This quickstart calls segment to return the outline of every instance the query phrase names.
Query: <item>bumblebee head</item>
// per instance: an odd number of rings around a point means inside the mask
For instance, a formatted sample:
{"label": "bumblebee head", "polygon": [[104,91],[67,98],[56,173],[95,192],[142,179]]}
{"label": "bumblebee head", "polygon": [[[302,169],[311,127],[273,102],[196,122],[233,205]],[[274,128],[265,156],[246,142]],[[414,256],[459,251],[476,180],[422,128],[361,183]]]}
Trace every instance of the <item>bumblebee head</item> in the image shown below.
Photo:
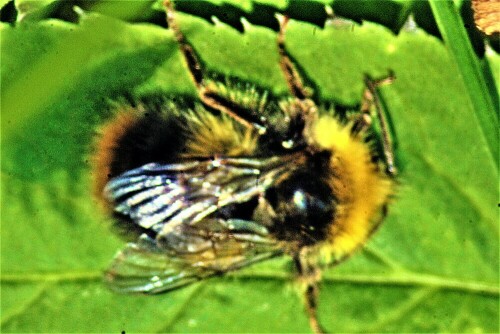
{"label": "bumblebee head", "polygon": [[332,156],[328,150],[323,152],[308,153],[304,166],[292,172],[275,187],[269,189],[265,196],[274,211],[275,221],[272,232],[281,240],[298,242],[301,246],[310,245],[325,240],[328,234],[328,227],[334,219],[337,201],[328,180],[330,173],[329,162]]}

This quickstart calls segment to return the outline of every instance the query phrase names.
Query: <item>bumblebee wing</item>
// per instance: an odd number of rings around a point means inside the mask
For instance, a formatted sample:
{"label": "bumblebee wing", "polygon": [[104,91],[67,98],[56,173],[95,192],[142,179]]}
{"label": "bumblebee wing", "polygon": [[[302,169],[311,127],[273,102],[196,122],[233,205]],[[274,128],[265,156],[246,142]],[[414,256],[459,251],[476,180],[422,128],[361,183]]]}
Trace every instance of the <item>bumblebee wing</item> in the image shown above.
{"label": "bumblebee wing", "polygon": [[112,289],[121,292],[160,293],[178,288],[208,277],[234,270],[271,257],[278,255],[282,252],[277,242],[270,238],[266,228],[252,221],[236,220],[207,219],[194,226],[181,225],[161,239],[157,240],[143,234],[136,243],[129,243],[116,257],[104,277]]}
{"label": "bumblebee wing", "polygon": [[130,217],[133,222],[141,227],[162,235],[166,235],[180,225],[185,224],[195,224],[224,206],[234,203],[243,203],[262,193],[269,187],[282,175],[287,172],[289,156],[262,159],[254,158],[225,158],[196,160],[173,164],[164,164],[152,163],[129,171],[112,180],[106,185],[105,192],[107,197],[115,203],[115,212]]}
{"label": "bumblebee wing", "polygon": [[162,287],[169,286],[173,289],[190,283],[196,280],[196,278],[188,277],[179,265],[165,253],[161,252],[154,240],[144,233],[139,239],[137,243],[130,243],[116,255],[111,265],[106,272],[105,279],[112,290],[125,293],[142,292],[146,292],[153,293],[162,291]]}

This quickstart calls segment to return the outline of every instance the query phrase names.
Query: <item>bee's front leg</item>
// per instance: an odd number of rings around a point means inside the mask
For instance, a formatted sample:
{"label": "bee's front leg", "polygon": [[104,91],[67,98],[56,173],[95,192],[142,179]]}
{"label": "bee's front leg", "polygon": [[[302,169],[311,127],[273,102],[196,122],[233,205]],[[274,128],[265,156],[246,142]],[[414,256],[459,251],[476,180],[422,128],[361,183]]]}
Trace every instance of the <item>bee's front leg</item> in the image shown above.
{"label": "bee's front leg", "polygon": [[375,116],[378,121],[381,130],[383,150],[387,172],[389,175],[394,176],[398,173],[395,164],[393,145],[393,141],[390,132],[388,123],[382,109],[379,94],[376,89],[380,86],[392,83],[396,79],[394,74],[391,70],[388,75],[379,79],[373,79],[366,74],[364,79],[365,85],[365,89],[363,93],[363,97],[359,114],[355,117],[353,128],[353,132],[358,133],[364,132],[372,126],[372,110],[375,109]]}
{"label": "bee's front leg", "polygon": [[204,67],[194,48],[187,39],[178,24],[176,16],[177,16],[173,3],[169,0],[164,0],[163,4],[166,12],[168,27],[173,31],[174,37],[178,45],[185,63],[189,71],[190,76],[197,89],[198,95],[203,104],[228,115],[243,126],[249,129],[255,129],[261,133],[265,133],[267,129],[265,124],[258,123],[248,119],[246,115],[241,113],[239,109],[245,109],[236,102],[225,96],[218,90],[216,86],[207,84]]}

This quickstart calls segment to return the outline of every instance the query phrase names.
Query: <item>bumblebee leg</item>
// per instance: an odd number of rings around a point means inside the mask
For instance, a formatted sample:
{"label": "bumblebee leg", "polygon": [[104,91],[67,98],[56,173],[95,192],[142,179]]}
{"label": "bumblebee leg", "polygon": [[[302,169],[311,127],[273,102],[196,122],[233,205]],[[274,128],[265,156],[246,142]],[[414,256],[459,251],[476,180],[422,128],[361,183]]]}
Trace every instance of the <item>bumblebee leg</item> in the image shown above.
{"label": "bumblebee leg", "polygon": [[[276,15],[280,25],[280,29],[277,38],[277,45],[280,58],[280,68],[285,78],[290,92],[295,97],[295,101],[292,103],[287,111],[291,119],[293,119],[296,124],[303,124],[303,130],[299,130],[299,132],[295,134],[296,137],[308,139],[312,138],[313,126],[317,117],[317,108],[315,104],[310,98],[312,95],[312,89],[304,85],[303,80],[294,62],[291,58],[286,49],[285,42],[286,31],[289,19],[289,17],[280,15]],[[301,126],[297,126],[297,130],[301,128]]]}
{"label": "bumblebee leg", "polygon": [[382,109],[379,96],[377,91],[377,87],[392,83],[395,79],[394,73],[391,71],[388,76],[378,79],[373,79],[366,74],[364,80],[366,87],[364,91],[363,96],[360,113],[355,121],[353,129],[354,132],[363,132],[371,126],[372,122],[371,111],[373,106],[375,108],[376,116],[378,120],[382,134],[382,142],[385,160],[388,173],[393,176],[397,174],[397,170],[394,161],[394,155],[392,141],[387,121]]}
{"label": "bumblebee leg", "polygon": [[298,272],[298,279],[303,284],[302,287],[304,295],[305,308],[309,317],[309,323],[313,332],[318,334],[327,333],[325,329],[321,325],[318,319],[317,310],[317,303],[319,292],[318,282],[320,281],[321,275],[320,271],[317,267],[310,264],[302,254],[293,258]]}
{"label": "bumblebee leg", "polygon": [[285,38],[286,30],[288,23],[289,19],[287,16],[283,16],[279,15],[278,20],[280,25],[280,29],[277,38],[277,42],[278,50],[280,58],[280,66],[283,73],[287,82],[290,91],[297,99],[303,100],[307,98],[311,95],[310,91],[304,86],[303,81],[298,72],[294,63],[291,59],[286,49],[285,44]]}
{"label": "bumblebee leg", "polygon": [[314,333],[321,334],[327,332],[323,328],[319,322],[317,315],[317,301],[319,290],[317,283],[308,285],[305,293],[306,303],[306,309],[308,313],[309,317],[309,322],[310,326]]}
{"label": "bumblebee leg", "polygon": [[261,133],[266,132],[266,126],[258,123],[249,121],[238,112],[242,108],[233,101],[219,94],[216,89],[206,86],[203,67],[194,49],[184,35],[177,24],[174,6],[170,0],[164,0],[163,4],[166,11],[167,21],[169,28],[173,31],[175,39],[177,42],[192,79],[197,89],[199,97],[204,104],[209,107],[219,111],[225,113],[244,126],[251,129],[256,129]]}

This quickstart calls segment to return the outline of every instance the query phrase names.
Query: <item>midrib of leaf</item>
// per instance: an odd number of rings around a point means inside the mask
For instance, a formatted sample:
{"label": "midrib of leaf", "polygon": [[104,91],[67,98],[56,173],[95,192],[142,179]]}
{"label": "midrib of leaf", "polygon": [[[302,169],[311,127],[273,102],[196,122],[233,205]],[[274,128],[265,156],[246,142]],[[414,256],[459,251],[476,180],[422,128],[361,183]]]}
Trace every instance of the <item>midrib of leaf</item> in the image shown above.
{"label": "midrib of leaf", "polygon": [[10,274],[3,274],[0,278],[0,282],[13,283],[25,283],[48,282],[80,282],[82,281],[87,282],[98,281],[102,280],[102,275],[103,275],[101,271],[83,271],[79,272],[71,272],[33,273],[26,274],[22,273]]}
{"label": "midrib of leaf", "polygon": [[[494,296],[500,296],[500,289],[495,282],[466,281],[452,278],[401,270],[388,275],[374,275],[346,274],[329,276],[324,278],[322,282],[331,283],[344,283],[363,284],[387,286],[393,285],[413,287],[417,286],[426,287],[433,287],[443,289]],[[99,282],[102,278],[102,271],[88,271],[86,272],[69,272],[37,273],[25,274],[21,273],[7,274],[3,274],[0,280],[1,283],[15,284],[20,284],[46,282]],[[230,275],[242,279],[264,279],[289,280],[291,276],[287,273],[263,270],[259,270],[250,274],[234,272]]]}

